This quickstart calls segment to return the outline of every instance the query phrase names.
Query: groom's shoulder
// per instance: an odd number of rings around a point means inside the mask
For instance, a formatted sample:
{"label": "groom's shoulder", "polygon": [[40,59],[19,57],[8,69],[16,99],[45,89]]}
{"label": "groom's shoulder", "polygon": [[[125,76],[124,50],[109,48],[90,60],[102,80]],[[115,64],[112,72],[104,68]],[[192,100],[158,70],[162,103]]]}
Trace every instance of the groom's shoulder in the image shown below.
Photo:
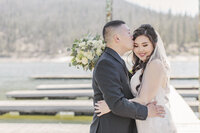
{"label": "groom's shoulder", "polygon": [[96,65],[98,66],[96,67],[103,65],[104,66],[108,65],[112,65],[113,63],[113,61],[109,58],[107,58],[103,57],[99,59]]}
{"label": "groom's shoulder", "polygon": [[107,69],[113,68],[114,69],[119,67],[120,66],[118,61],[112,56],[106,52],[104,52],[98,60],[95,66],[95,68],[104,67],[105,68],[109,68]]}
{"label": "groom's shoulder", "polygon": [[112,60],[110,56],[110,55],[105,52],[104,52],[99,59],[97,63],[98,64],[104,62],[112,62]]}
{"label": "groom's shoulder", "polygon": [[104,67],[104,68],[108,67],[112,67],[116,66],[115,61],[116,60],[111,59],[113,58],[106,54],[103,54],[99,59],[95,67],[97,68],[100,67]]}

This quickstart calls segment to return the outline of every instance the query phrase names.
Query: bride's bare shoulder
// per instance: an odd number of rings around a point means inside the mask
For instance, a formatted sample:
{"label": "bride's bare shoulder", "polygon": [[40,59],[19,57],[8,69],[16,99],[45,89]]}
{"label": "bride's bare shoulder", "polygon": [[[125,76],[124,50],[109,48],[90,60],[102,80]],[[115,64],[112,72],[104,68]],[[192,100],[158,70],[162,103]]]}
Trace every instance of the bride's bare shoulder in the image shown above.
{"label": "bride's bare shoulder", "polygon": [[152,60],[149,64],[147,69],[151,70],[152,71],[153,70],[157,72],[160,72],[158,71],[162,72],[164,69],[164,67],[162,63],[159,59],[154,59],[156,60]]}

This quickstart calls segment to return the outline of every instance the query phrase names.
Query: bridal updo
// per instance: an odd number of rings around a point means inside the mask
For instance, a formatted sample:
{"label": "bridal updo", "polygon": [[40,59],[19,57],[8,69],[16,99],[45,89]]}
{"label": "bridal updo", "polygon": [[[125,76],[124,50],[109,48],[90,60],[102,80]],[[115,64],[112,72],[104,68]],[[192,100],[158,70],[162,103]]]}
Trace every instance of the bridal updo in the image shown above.
{"label": "bridal updo", "polygon": [[[153,48],[155,49],[156,44],[158,39],[156,32],[153,27],[149,24],[144,24],[142,25],[133,32],[133,41],[135,41],[137,37],[141,36],[142,35],[143,35],[149,38],[149,39],[153,45]],[[140,78],[140,82],[142,82],[143,74],[147,64],[150,58],[154,51],[154,50],[153,50],[151,54],[146,60],[145,62],[141,61],[135,54],[133,51],[133,65],[134,63],[132,70],[133,76],[138,70],[142,69],[142,75],[141,73],[139,80]],[[137,91],[140,86],[140,83],[136,88]]]}

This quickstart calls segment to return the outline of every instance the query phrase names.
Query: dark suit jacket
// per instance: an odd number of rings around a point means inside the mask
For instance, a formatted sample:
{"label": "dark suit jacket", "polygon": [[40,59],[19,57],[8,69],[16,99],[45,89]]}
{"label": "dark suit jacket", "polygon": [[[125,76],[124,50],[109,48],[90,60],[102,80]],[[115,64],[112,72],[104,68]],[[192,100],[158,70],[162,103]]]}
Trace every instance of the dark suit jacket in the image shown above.
{"label": "dark suit jacket", "polygon": [[127,69],[123,60],[113,49],[107,47],[104,52],[99,59],[94,69],[93,74],[93,78],[92,85],[94,92],[94,103],[95,103],[100,100],[105,100],[109,107],[111,111],[111,112],[108,113],[103,115],[104,116],[99,117],[94,112],[93,121],[90,127],[90,133],[137,133],[137,131],[134,118],[135,119],[145,120],[147,118],[148,110],[147,112],[147,107],[137,103],[133,103],[128,101],[128,99],[132,99],[134,97],[133,96],[130,90],[130,84],[129,80],[130,74]]}

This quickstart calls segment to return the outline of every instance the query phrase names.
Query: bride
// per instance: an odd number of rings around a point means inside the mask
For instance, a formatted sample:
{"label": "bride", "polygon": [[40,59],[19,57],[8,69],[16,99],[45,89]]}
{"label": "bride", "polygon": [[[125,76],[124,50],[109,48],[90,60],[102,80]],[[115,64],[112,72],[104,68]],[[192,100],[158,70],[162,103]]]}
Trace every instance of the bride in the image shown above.
{"label": "bride", "polygon": [[[169,81],[170,67],[166,55],[163,43],[159,35],[150,24],[144,24],[135,30],[133,34],[134,45],[133,52],[133,59],[134,65],[132,71],[133,75],[130,82],[131,86],[131,91],[136,98],[129,100],[133,102],[137,102],[141,104],[146,105],[151,102],[156,101],[158,105],[162,105],[164,108],[166,113],[164,118],[158,117],[148,118],[144,121],[140,120],[136,120],[137,130],[138,128],[138,133],[175,133],[177,132],[173,121],[171,115],[169,108],[169,102],[167,98],[167,94],[169,93]],[[104,114],[111,112],[105,101],[100,101],[95,104],[96,113],[100,113],[98,115],[99,117]]]}

